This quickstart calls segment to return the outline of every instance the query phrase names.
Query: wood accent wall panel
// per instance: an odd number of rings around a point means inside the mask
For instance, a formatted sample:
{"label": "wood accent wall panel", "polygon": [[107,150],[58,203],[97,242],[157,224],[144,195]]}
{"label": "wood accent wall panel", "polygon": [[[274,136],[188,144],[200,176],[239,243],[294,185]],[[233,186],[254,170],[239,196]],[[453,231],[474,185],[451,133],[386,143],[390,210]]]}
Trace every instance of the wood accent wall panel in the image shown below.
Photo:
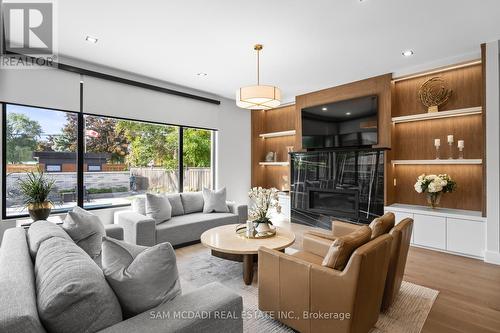
{"label": "wood accent wall panel", "polygon": [[411,79],[396,82],[396,95],[392,113],[393,117],[410,115],[422,113],[426,113],[427,109],[420,101],[418,97],[418,90],[423,83],[430,78],[438,76],[443,78],[447,83],[449,88],[453,90],[453,94],[447,102],[438,109],[441,111],[473,107],[483,105],[482,94],[482,69],[481,64],[475,65],[445,72],[433,74]]}
{"label": "wood accent wall panel", "polygon": [[471,159],[482,159],[484,155],[483,136],[482,115],[477,115],[438,119],[406,123],[401,123],[394,126],[394,132],[395,136],[393,148],[396,159],[401,160],[426,159],[435,159],[435,154],[434,139],[441,139],[440,156],[441,160],[449,158],[449,149],[447,141],[447,134],[454,134],[453,153],[454,158],[458,158],[457,140],[465,140],[464,158]]}
{"label": "wood accent wall panel", "polygon": [[295,146],[295,136],[274,137],[265,139],[258,136],[259,134],[295,130],[295,105],[289,105],[274,109],[265,111],[251,111],[252,129],[252,186],[274,187],[280,190],[289,190],[285,187],[285,183],[289,183],[289,179],[285,181],[284,177],[289,178],[290,170],[289,166],[262,166],[258,163],[264,161],[266,154],[271,151],[277,152],[277,161],[281,162],[289,160],[288,155],[287,146]]}
{"label": "wood accent wall panel", "polygon": [[383,75],[330,88],[298,96],[296,98],[295,120],[297,128],[297,132],[295,145],[298,150],[302,150],[301,121],[301,110],[306,107],[314,106],[360,97],[372,95],[378,95],[379,111],[379,133],[378,144],[374,148],[391,148],[391,86],[392,74]]}
{"label": "wood accent wall panel", "polygon": [[[440,159],[448,159],[448,154],[447,134],[455,135],[453,147],[454,158],[458,158],[457,140],[465,140],[465,159],[483,159],[483,165],[386,165],[386,175],[393,178],[386,178],[386,204],[399,203],[418,205],[427,205],[425,194],[418,194],[413,187],[417,176],[423,173],[432,174],[447,173],[458,182],[457,192],[444,194],[440,206],[447,208],[476,210],[485,213],[485,189],[486,183],[484,171],[485,167],[485,113],[483,108],[483,113],[476,115],[393,124],[393,150],[388,155],[388,160],[410,160],[435,159],[434,138],[441,139]],[[397,81],[393,83],[392,102],[392,117],[426,113],[428,108],[424,107],[418,98],[418,90],[423,82],[432,77],[439,76],[443,77],[453,91],[453,95],[447,103],[440,107],[440,111],[473,107],[484,106],[483,63],[424,76]],[[398,185],[392,184],[395,178]]]}
{"label": "wood accent wall panel", "polygon": [[414,189],[414,185],[418,176],[423,173],[431,174],[448,173],[458,184],[456,192],[450,193],[445,193],[442,197],[440,206],[448,208],[482,211],[482,165],[420,165],[416,166],[410,165],[399,165],[393,167],[397,181],[397,185],[395,188],[395,199],[397,203],[417,205],[428,205],[425,194],[419,194]]}
{"label": "wood accent wall panel", "polygon": [[252,153],[251,160],[251,182],[252,186],[265,186],[265,169],[260,167],[259,163],[262,159],[262,155],[265,148],[265,143],[263,139],[259,137],[259,134],[264,133],[265,129],[265,111],[248,111],[251,112],[251,132],[252,133],[251,148]]}
{"label": "wood accent wall panel", "polygon": [[487,174],[486,163],[487,159],[486,152],[486,141],[487,143],[486,134],[486,81],[486,44],[482,43],[481,46],[481,57],[482,85],[481,85],[483,113],[482,114],[483,138],[483,145],[484,149],[483,156],[483,166],[482,170],[483,178],[483,191],[482,196],[483,200],[482,211],[482,215],[486,217],[487,205]]}

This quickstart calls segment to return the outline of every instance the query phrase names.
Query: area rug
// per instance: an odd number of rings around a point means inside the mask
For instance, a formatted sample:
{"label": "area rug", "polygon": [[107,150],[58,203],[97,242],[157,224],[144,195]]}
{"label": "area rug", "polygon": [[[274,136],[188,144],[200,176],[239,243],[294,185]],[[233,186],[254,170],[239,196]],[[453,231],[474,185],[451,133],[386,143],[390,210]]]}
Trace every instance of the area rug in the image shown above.
{"label": "area rug", "polygon": [[[244,319],[244,332],[295,332],[281,323],[262,314],[258,309],[257,271],[255,271],[253,283],[247,286],[242,279],[242,264],[218,258],[211,255],[209,250],[198,244],[177,250],[177,260],[183,293],[185,293],[212,282],[219,282],[242,296],[244,310],[246,315]],[[372,333],[416,333],[420,332],[438,294],[438,291],[403,281],[401,291],[395,302],[386,313],[382,313]]]}

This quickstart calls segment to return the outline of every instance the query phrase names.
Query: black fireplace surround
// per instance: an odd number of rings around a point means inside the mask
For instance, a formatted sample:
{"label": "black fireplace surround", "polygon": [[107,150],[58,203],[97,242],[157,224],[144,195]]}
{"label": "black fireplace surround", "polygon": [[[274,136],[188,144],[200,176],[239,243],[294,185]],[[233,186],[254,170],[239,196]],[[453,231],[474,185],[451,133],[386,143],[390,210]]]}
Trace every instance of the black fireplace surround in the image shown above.
{"label": "black fireplace surround", "polygon": [[384,196],[384,151],[379,149],[354,149],[349,150],[321,151],[301,152],[291,153],[291,222],[331,229],[331,218],[359,223],[368,224],[375,218],[383,214]]}

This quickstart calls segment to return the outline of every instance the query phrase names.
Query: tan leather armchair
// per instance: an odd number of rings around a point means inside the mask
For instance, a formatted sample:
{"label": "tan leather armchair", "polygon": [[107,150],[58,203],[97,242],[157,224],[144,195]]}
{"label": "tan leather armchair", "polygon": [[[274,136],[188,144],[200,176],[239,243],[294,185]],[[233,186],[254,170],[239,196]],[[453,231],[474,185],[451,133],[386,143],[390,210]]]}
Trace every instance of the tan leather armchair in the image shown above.
{"label": "tan leather armchair", "polygon": [[[393,227],[388,233],[393,237],[393,241],[390,256],[389,266],[383,300],[381,310],[384,311],[392,304],[400,289],[404,274],[411,237],[413,225],[413,219],[406,218]],[[304,234],[303,241],[303,248],[308,250],[316,255],[324,257],[328,251],[329,247],[337,237],[343,236],[359,228],[359,225],[338,221],[332,221],[332,231],[309,231]]]}
{"label": "tan leather armchair", "polygon": [[265,248],[259,249],[258,258],[259,308],[283,323],[302,333],[340,332],[351,333],[366,333],[375,325],[379,314],[389,261],[392,236],[386,234],[368,242],[354,251],[343,271],[338,271],[334,269],[321,266],[322,257],[310,252],[306,249],[291,255]]}

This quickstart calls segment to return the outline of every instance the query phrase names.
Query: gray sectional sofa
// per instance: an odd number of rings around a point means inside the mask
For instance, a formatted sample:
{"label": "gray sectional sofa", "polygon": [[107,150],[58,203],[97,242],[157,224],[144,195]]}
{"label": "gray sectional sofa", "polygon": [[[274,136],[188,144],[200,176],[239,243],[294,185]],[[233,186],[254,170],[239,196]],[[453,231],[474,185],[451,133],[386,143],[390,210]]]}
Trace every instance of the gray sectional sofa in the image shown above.
{"label": "gray sectional sofa", "polygon": [[207,230],[221,225],[246,223],[248,213],[246,205],[239,205],[233,202],[227,201],[229,212],[225,213],[203,213],[203,196],[201,192],[190,192],[167,195],[175,207],[175,202],[181,202],[183,207],[174,208],[171,220],[156,225],[155,220],[133,210],[115,212],[114,223],[120,225],[124,230],[124,241],[138,245],[149,246],[164,242],[169,242],[175,247],[191,244],[200,240],[201,234]]}
{"label": "gray sectional sofa", "polygon": [[[57,231],[27,237],[27,231],[22,228],[12,228],[5,231],[0,252],[0,333],[41,332],[121,332],[242,332],[242,298],[218,283],[212,283],[190,293],[180,295],[170,301],[128,319],[122,318],[121,309],[99,266],[67,236]],[[198,317],[180,316],[183,311],[193,313],[200,312],[211,315],[203,320]],[[216,315],[216,311],[236,313],[238,318],[223,319]],[[79,296],[75,302],[75,293]],[[101,300],[95,302],[96,297]]]}

